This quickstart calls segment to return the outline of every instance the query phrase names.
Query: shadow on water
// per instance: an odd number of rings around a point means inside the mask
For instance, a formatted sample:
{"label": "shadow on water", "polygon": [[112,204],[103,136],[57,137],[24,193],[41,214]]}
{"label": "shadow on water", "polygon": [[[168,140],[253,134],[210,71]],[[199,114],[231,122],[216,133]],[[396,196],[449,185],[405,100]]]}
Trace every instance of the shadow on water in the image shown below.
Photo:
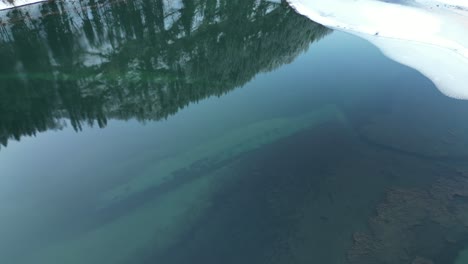
{"label": "shadow on water", "polygon": [[105,127],[108,119],[120,119],[157,120],[166,118],[192,102],[196,102],[210,96],[219,96],[237,87],[241,87],[258,73],[268,71],[291,61],[299,54],[307,49],[310,43],[323,37],[330,31],[299,16],[284,4],[277,4],[265,1],[212,1],[208,0],[186,1],[105,1],[87,0],[68,2],[57,1],[0,13],[0,142],[4,145],[12,138],[19,140],[22,136],[63,127],[63,118],[68,119],[74,129],[79,130],[86,124]]}

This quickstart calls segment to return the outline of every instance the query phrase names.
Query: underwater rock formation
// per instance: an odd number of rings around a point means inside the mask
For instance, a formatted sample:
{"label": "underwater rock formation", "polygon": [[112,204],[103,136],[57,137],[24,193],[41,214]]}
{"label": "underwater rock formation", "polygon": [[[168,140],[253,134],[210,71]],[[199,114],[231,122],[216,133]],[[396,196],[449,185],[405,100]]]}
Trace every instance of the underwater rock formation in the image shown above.
{"label": "underwater rock formation", "polygon": [[399,264],[403,263],[422,264],[443,264],[453,262],[458,252],[452,252],[459,244],[463,243],[468,233],[468,174],[460,172],[457,176],[441,178],[427,189],[418,188],[412,189],[394,189],[389,191],[385,202],[379,205],[376,210],[376,215],[369,220],[369,232],[356,232],[353,237],[354,243],[348,253],[348,259],[350,264]]}

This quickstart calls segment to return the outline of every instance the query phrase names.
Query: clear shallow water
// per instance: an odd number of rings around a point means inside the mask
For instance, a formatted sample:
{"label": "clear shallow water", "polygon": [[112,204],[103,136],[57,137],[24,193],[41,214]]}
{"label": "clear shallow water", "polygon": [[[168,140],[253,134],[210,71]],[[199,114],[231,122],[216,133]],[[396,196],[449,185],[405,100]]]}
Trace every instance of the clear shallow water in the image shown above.
{"label": "clear shallow water", "polygon": [[466,33],[468,22],[468,10],[463,6],[468,5],[457,0],[416,0],[406,3],[396,3],[373,0],[352,1],[342,0],[312,1],[306,0],[288,0],[287,2],[299,13],[318,23],[336,30],[344,31],[365,39],[377,46],[385,55],[397,62],[415,69],[431,80],[443,94],[455,98],[464,100],[468,99],[466,87],[468,80],[468,40]]}
{"label": "clear shallow water", "polygon": [[0,150],[0,260],[6,263],[421,263],[453,263],[468,243],[467,189],[468,102],[443,96],[430,81],[416,71],[389,60],[368,42],[344,33],[333,32],[296,14],[288,6],[260,1],[146,1],[87,2],[68,4],[49,4],[2,14],[2,31],[0,47],[0,134],[3,145]]}

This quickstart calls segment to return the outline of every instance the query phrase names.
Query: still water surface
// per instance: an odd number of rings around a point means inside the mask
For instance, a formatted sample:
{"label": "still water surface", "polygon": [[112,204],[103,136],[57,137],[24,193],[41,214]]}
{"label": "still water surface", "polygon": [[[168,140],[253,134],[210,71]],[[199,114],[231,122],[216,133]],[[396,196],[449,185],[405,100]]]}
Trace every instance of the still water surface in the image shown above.
{"label": "still water surface", "polygon": [[0,13],[0,263],[19,264],[144,263],[214,263],[455,264],[466,263],[468,240],[468,102],[443,96],[430,81],[418,72],[388,59],[372,44],[346,33],[334,32],[297,14],[285,4],[254,0],[106,1],[90,0],[41,4]]}

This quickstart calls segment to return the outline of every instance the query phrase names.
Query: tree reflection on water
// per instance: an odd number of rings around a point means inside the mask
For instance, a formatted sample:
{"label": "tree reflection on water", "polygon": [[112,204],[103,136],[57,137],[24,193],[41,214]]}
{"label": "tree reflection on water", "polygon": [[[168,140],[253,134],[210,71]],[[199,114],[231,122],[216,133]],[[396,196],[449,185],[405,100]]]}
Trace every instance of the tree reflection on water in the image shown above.
{"label": "tree reflection on water", "polygon": [[265,1],[214,1],[210,0],[152,1],[147,0],[129,1],[107,1],[88,0],[65,3],[58,1],[0,12],[0,138],[0,142],[5,146],[10,138],[18,140],[25,135],[31,135],[50,129],[58,129],[63,126],[63,118],[69,119],[74,129],[79,130],[86,124],[104,127],[109,118],[123,119],[154,120],[165,118],[192,102],[198,101],[210,96],[219,96],[248,82],[259,72],[269,71],[285,63],[289,63],[312,43],[327,34],[327,29],[295,14],[286,4],[278,4]]}

